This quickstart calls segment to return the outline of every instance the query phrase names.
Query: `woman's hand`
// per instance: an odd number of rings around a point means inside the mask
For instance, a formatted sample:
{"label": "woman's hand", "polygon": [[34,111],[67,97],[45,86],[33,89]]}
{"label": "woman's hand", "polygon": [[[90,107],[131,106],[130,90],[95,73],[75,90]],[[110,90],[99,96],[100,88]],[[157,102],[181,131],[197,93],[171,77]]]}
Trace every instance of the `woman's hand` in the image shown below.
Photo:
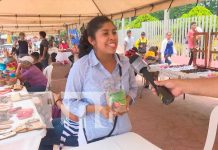
{"label": "woman's hand", "polygon": [[52,93],[53,95],[55,104],[60,108],[60,104],[62,104],[61,94]]}
{"label": "woman's hand", "polygon": [[98,106],[98,110],[103,117],[107,119],[109,119],[110,113],[111,110],[109,106]]}
{"label": "woman's hand", "polygon": [[120,106],[118,106],[114,105],[115,109],[114,107],[113,115],[115,116],[120,115],[122,115],[128,112],[129,110],[129,106],[132,102],[132,98],[128,95],[126,97],[126,111],[118,112]]}

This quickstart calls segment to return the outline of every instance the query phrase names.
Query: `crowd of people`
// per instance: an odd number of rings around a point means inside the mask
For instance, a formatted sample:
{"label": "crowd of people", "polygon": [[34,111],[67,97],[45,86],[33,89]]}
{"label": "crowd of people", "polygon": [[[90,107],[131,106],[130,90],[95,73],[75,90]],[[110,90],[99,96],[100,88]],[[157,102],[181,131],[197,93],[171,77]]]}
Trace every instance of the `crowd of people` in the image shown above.
{"label": "crowd of people", "polygon": [[[72,58],[75,53],[73,52],[77,51],[77,46],[73,46],[73,47],[74,48],[70,49],[68,44],[65,40],[61,39],[59,46],[56,42],[53,36],[51,36],[50,40],[47,40],[46,36],[46,32],[40,30],[39,34],[40,40],[41,40],[39,50],[37,51],[31,51],[30,49],[29,42],[26,40],[25,33],[21,32],[19,34],[19,38],[14,40],[13,48],[10,54],[8,50],[4,50],[4,63],[7,64],[13,61],[15,61],[17,64],[16,74],[16,78],[20,80],[25,86],[29,92],[36,92],[49,90],[48,85],[50,84],[51,72],[49,75],[48,72],[49,68],[51,68],[49,65],[52,60],[52,62],[56,61],[55,57],[56,57],[58,52],[62,52],[68,50],[73,53],[71,57],[70,55],[69,61],[64,63],[67,63],[73,61],[74,59]],[[57,62],[63,63],[63,60],[57,59]]]}
{"label": "crowd of people", "polygon": [[[159,47],[156,45],[149,45],[149,42],[145,32],[142,32],[140,38],[136,40],[133,38],[131,30],[127,30],[127,37],[125,37],[124,42],[124,52],[127,57],[129,57],[133,55],[137,52],[142,55],[142,56],[145,60],[146,61],[150,61],[151,58],[157,60],[152,62],[161,63],[173,64],[172,63],[171,57],[177,54],[177,52],[175,48],[175,44],[172,37],[172,33],[167,31],[164,39]],[[186,43],[188,46],[188,50],[190,54],[190,59],[187,65],[191,65],[193,61],[194,55],[194,48],[198,48],[201,36],[194,36],[195,33],[202,32],[201,28],[197,26],[196,22],[192,22],[189,30],[186,36]],[[158,47],[158,49],[156,52],[152,53],[153,50],[154,52],[154,47]],[[147,56],[151,55],[150,56],[150,57]],[[156,55],[153,54],[155,53]]]}

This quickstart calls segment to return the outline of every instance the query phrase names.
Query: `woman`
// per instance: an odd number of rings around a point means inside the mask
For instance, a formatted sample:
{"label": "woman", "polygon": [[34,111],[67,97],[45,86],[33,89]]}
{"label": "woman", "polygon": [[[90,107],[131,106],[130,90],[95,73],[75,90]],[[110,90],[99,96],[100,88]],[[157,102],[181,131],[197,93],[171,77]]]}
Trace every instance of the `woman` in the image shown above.
{"label": "woman", "polygon": [[127,111],[119,112],[117,110],[110,107],[106,99],[106,94],[111,90],[125,91],[126,96],[124,98],[126,104],[126,111],[128,108],[129,104],[136,98],[137,92],[137,86],[133,69],[131,67],[127,58],[122,56],[116,55],[116,51],[118,42],[118,37],[115,26],[112,21],[105,16],[98,16],[90,21],[80,40],[80,44],[79,46],[80,50],[79,54],[80,58],[77,62],[75,62],[69,74],[64,97],[63,103],[71,113],[79,117],[80,121],[79,138],[79,145],[92,142],[97,141],[109,136],[120,134],[131,131],[131,124],[128,116]]}
{"label": "woman", "polygon": [[60,44],[59,45],[59,50],[62,51],[66,51],[69,47],[67,43],[66,44],[65,40],[62,40]]}
{"label": "woman", "polygon": [[174,45],[174,41],[172,40],[172,36],[171,32],[167,32],[166,34],[166,38],[163,40],[161,48],[161,59],[170,65],[172,63],[171,60],[171,56],[174,54],[176,54],[176,51]]}
{"label": "woman", "polygon": [[34,65],[33,64],[34,61],[32,57],[30,56],[25,56],[21,58],[20,57],[20,62],[16,71],[16,77],[22,81],[25,85],[27,89],[28,92],[41,92],[46,90],[47,80],[45,76],[43,74],[41,70]]}

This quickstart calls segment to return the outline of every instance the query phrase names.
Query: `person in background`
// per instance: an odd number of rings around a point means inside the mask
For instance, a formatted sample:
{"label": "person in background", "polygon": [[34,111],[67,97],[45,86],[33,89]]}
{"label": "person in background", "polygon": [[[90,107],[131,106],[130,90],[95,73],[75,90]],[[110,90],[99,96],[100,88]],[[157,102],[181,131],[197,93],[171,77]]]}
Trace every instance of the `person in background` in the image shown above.
{"label": "person in background", "polygon": [[135,46],[138,50],[139,53],[144,54],[146,53],[148,40],[147,39],[145,36],[145,32],[142,32],[141,35],[141,37],[136,41]]}
{"label": "person in background", "polygon": [[188,47],[190,55],[190,59],[188,65],[191,65],[193,61],[194,55],[193,51],[195,47],[194,35],[196,32],[196,26],[197,28],[196,22],[192,22],[191,25],[191,27],[189,31],[188,32],[187,39],[188,37]]}
{"label": "person in background", "polygon": [[172,63],[171,60],[171,56],[175,54],[176,54],[176,50],[174,46],[174,41],[172,39],[172,34],[171,32],[167,32],[166,34],[166,38],[162,41],[161,50],[161,60],[170,65]]}
{"label": "person in background", "polygon": [[11,55],[16,56],[14,55],[18,56],[18,50],[17,49],[18,47],[17,42],[18,44],[18,39],[16,38],[14,38],[14,40],[12,48]]}
{"label": "person in background", "polygon": [[27,56],[28,54],[28,43],[25,39],[25,33],[21,32],[19,34],[19,41],[18,39],[17,44],[14,44],[18,46],[17,52],[17,56],[20,58],[24,57],[22,56]]}
{"label": "person in background", "polygon": [[0,59],[4,64],[7,64],[12,62],[16,62],[16,59],[12,56],[14,55],[10,55],[7,49],[4,49],[3,52],[3,56],[5,57],[1,58]]}
{"label": "person in background", "polygon": [[[63,102],[64,105],[71,113],[76,115],[81,121],[85,121],[84,130],[79,130],[80,133],[78,139],[85,139],[87,141],[79,140],[79,145],[100,140],[111,132],[110,136],[117,135],[131,131],[131,124],[127,112],[131,103],[135,100],[137,93],[137,86],[135,78],[134,71],[131,66],[128,59],[126,57],[116,54],[116,51],[118,43],[118,37],[116,27],[110,19],[105,16],[97,16],[90,21],[80,40],[79,51],[80,55],[80,59],[75,62],[69,73]],[[123,107],[127,108],[121,114],[114,109],[120,106],[115,106],[112,108],[106,98],[106,93],[116,89],[122,93],[123,100],[126,105]],[[101,96],[97,97],[99,93]],[[91,92],[93,94],[87,94]],[[109,81],[111,85],[108,84]]]}
{"label": "person in background", "polygon": [[59,45],[59,51],[64,51],[68,49],[69,47],[65,40],[61,40],[61,43]]}
{"label": "person in background", "polygon": [[42,71],[40,71],[34,64],[33,66],[34,59],[30,56],[25,56],[19,59],[20,63],[18,65],[16,72],[16,77],[21,80],[24,84],[25,85],[28,92],[41,92],[46,90],[47,80],[45,76],[43,75]]}
{"label": "person in background", "polygon": [[43,70],[43,66],[42,65],[39,61],[39,58],[40,56],[38,52],[35,52],[31,53],[31,55],[34,60],[33,64],[38,67],[41,71]]}
{"label": "person in background", "polygon": [[[53,93],[54,100],[55,104],[61,111],[65,118],[63,121],[62,118],[58,118],[52,119],[52,124],[54,128],[47,128],[47,132],[45,137],[43,138],[42,139],[39,148],[39,150],[53,150],[53,146],[54,144],[59,145],[59,149],[61,149],[65,146],[78,146],[78,129],[79,131],[78,117],[69,112],[69,110],[64,106],[62,101],[61,94],[59,93]],[[70,126],[69,124],[70,121]]]}
{"label": "person in background", "polygon": [[[146,53],[144,57],[144,59],[146,62],[146,63],[150,65],[151,64],[156,64],[160,62],[159,52],[158,51],[158,47],[156,46],[151,46],[147,52]],[[157,79],[158,75],[158,72],[153,72],[151,73],[154,79]],[[147,79],[145,83],[144,82],[144,87],[147,88],[149,87],[149,83]]]}
{"label": "person in background", "polygon": [[144,57],[145,61],[149,64],[152,64],[160,62],[159,54],[158,49],[158,47],[156,46],[151,46],[147,52],[146,53]]}
{"label": "person in background", "polygon": [[41,41],[40,46],[40,61],[43,66],[43,68],[46,68],[48,65],[49,54],[48,53],[49,44],[46,38],[46,33],[44,31],[40,31],[39,33]]}
{"label": "person in background", "polygon": [[49,42],[49,48],[55,47],[55,41],[54,36],[51,36]]}
{"label": "person in background", "polygon": [[127,36],[124,40],[124,50],[125,54],[127,51],[132,50],[133,46],[134,48],[134,44],[135,42],[134,37],[132,37],[132,35],[131,30],[128,30],[127,32]]}
{"label": "person in background", "polygon": [[43,73],[46,77],[48,81],[47,84],[47,89],[49,89],[51,81],[51,77],[53,68],[53,65],[52,64],[56,62],[56,59],[57,53],[52,53],[51,55],[51,59],[52,63],[43,70]]}
{"label": "person in background", "polygon": [[[78,130],[79,126],[78,121],[78,117],[69,112],[69,110],[64,106],[62,101],[61,94],[59,93],[53,93],[55,104],[61,111],[64,115],[66,117],[65,119],[57,118],[56,118],[52,120],[52,124],[54,128],[48,128],[47,131],[46,135],[41,141],[40,145],[39,150],[51,150],[53,149],[53,145],[55,144],[60,146],[60,148],[64,146],[78,146]],[[57,62],[56,61],[56,57],[57,53],[52,53],[51,56],[52,63],[43,70],[44,75],[47,77],[48,81],[47,85],[47,89],[49,89],[51,80],[51,76],[53,68],[53,63]]]}

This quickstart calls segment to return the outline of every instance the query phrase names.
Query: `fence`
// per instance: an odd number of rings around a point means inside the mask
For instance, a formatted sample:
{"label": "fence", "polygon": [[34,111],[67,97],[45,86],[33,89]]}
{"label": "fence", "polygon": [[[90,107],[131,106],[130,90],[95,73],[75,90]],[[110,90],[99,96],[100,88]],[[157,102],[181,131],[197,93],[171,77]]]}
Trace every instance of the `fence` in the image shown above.
{"label": "fence", "polygon": [[[188,18],[170,19],[171,20],[161,21],[143,22],[141,28],[137,29],[132,29],[132,34],[136,41],[140,36],[140,34],[143,30],[146,34],[147,39],[148,37],[148,45],[152,46],[155,45],[160,47],[161,43],[165,36],[165,33],[169,31],[172,32],[174,43],[175,41],[175,46],[178,55],[188,55],[187,50],[186,39],[188,31],[190,27],[191,22],[195,21],[197,24],[197,26],[201,28],[203,33],[204,32],[209,32],[209,36],[211,31],[212,32],[216,32],[218,29],[218,17],[214,15],[210,16],[205,16]],[[124,39],[126,35],[126,30],[120,30],[118,31],[119,41],[119,46],[123,48]],[[201,43],[200,47],[203,49],[204,45],[203,44],[203,38],[201,38]],[[212,42],[214,41],[208,41],[210,42],[208,43]]]}

